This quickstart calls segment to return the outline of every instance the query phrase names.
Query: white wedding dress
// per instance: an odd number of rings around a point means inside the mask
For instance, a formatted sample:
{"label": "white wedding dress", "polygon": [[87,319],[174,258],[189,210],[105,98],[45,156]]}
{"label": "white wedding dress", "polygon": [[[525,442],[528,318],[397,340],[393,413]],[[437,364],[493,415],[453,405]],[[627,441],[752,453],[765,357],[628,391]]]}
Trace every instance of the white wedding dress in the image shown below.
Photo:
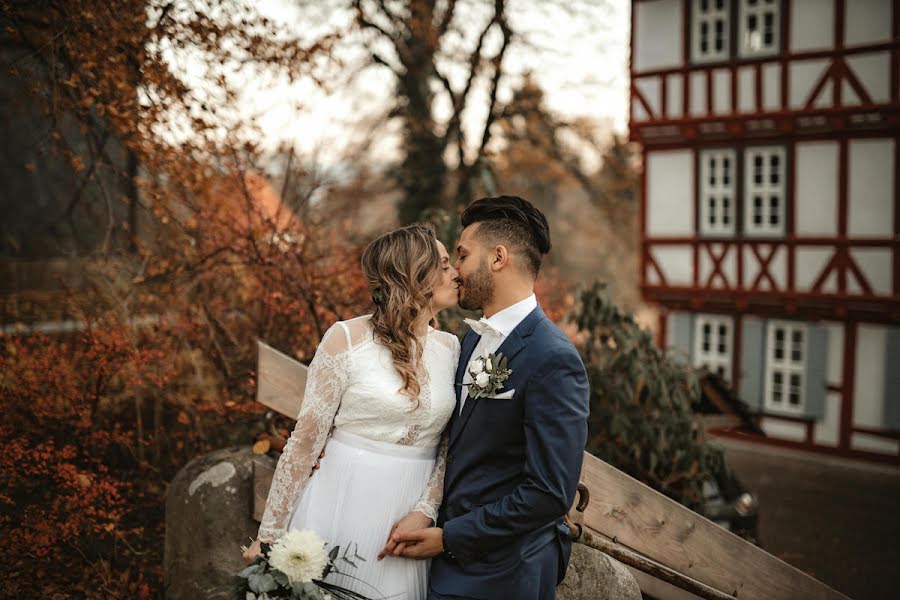
{"label": "white wedding dress", "polygon": [[[332,574],[326,580],[369,597],[402,600],[424,600],[428,590],[427,579],[429,562],[393,557],[375,560],[396,521],[415,509],[435,519],[441,501],[447,444],[444,430],[455,406],[454,377],[460,349],[456,336],[430,328],[424,340],[421,391],[417,402],[399,392],[403,381],[393,365],[390,350],[375,340],[369,315],[334,324],[326,333],[309,368],[305,394],[294,430],[277,464],[259,531],[259,540],[273,542],[290,529],[312,529],[331,547],[339,544],[341,557],[347,552],[355,567],[343,560],[337,561],[341,574]],[[325,454],[319,470],[310,478],[310,472],[324,447]]]}

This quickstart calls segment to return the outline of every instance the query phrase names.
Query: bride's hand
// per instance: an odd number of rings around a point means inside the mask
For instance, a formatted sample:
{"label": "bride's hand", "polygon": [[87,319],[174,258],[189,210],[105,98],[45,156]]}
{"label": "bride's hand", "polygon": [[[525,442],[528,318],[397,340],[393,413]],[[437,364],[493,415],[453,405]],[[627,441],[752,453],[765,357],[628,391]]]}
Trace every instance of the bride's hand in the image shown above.
{"label": "bride's hand", "polygon": [[245,563],[250,564],[257,555],[261,553],[261,543],[259,540],[255,540],[250,547],[245,550],[242,556]]}
{"label": "bride's hand", "polygon": [[414,531],[424,529],[430,527],[433,523],[432,519],[421,512],[415,511],[409,513],[394,525],[389,535],[385,546],[379,553],[377,557],[379,561],[389,554],[399,556],[405,548],[406,544],[395,541],[394,534],[400,531]]}

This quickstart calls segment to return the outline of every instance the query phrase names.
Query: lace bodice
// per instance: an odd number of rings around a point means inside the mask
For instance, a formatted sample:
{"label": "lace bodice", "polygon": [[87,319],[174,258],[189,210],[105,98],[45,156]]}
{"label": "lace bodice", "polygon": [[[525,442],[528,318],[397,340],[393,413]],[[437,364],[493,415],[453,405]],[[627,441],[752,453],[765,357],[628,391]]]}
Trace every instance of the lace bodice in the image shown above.
{"label": "lace bodice", "polygon": [[277,464],[259,531],[259,540],[271,543],[285,532],[293,506],[305,487],[311,471],[332,429],[338,429],[377,441],[426,447],[438,447],[433,473],[415,509],[434,519],[441,501],[447,446],[446,425],[455,406],[454,377],[460,350],[459,341],[454,335],[429,328],[423,351],[424,370],[418,402],[401,393],[402,379],[393,364],[390,351],[374,338],[369,315],[334,324],[325,334],[309,367],[304,397],[294,430]]}

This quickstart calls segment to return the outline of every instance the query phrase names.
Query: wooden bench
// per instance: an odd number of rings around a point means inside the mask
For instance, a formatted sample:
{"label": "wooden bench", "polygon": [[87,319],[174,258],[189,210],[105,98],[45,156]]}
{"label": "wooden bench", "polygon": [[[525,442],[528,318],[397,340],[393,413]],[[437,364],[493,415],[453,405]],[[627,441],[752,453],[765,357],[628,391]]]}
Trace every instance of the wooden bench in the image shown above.
{"label": "wooden bench", "polygon": [[[569,519],[585,529],[584,542],[609,554],[627,565],[637,579],[642,591],[661,600],[682,600],[699,598],[755,600],[848,599],[842,594],[645,485],[586,452],[581,481],[590,492],[590,500],[582,513],[572,508]],[[306,380],[307,366],[259,341],[257,400],[275,412],[296,419],[302,401]],[[254,471],[254,498],[252,510],[254,518],[261,519],[273,474],[272,461],[256,461]],[[275,438],[270,431],[265,440]]]}

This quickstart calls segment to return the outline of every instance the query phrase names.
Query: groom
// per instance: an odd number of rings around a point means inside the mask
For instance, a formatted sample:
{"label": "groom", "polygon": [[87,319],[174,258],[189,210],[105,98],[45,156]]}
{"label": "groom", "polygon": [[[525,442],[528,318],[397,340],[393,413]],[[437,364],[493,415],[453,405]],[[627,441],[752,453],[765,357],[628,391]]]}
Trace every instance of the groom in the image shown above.
{"label": "groom", "polygon": [[[544,315],[532,292],[543,256],[551,249],[549,229],[545,216],[528,201],[511,195],[477,200],[463,214],[456,266],[460,279],[460,307],[484,310],[484,317],[465,336],[456,373],[457,406],[449,425],[449,442],[443,500],[436,527],[395,534],[392,540],[407,558],[434,558],[431,566],[429,600],[462,599],[553,600],[557,583],[563,579],[571,550],[570,534],[562,519],[574,501],[587,434],[588,382],[581,358],[566,336]],[[494,396],[469,397],[467,363],[487,352],[506,356],[511,374]]]}

